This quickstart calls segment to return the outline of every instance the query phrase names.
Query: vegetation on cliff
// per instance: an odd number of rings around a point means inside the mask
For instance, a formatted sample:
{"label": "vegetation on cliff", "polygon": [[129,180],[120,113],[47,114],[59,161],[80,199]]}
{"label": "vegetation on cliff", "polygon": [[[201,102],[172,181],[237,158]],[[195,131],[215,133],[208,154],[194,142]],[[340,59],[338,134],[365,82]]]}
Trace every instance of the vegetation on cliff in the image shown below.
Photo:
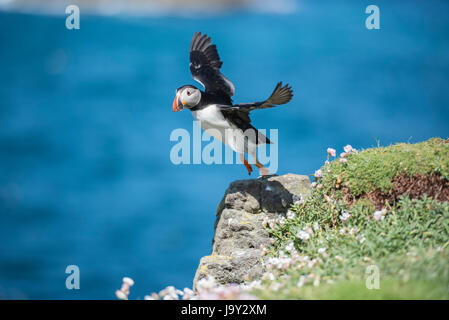
{"label": "vegetation on cliff", "polygon": [[[332,162],[326,161],[325,165],[315,173],[314,187],[311,196],[305,200],[298,199],[287,214],[274,221],[268,221],[268,227],[274,243],[265,249],[268,258],[265,265],[267,271],[260,287],[252,292],[259,297],[267,299],[311,299],[416,298],[449,298],[449,215],[449,140],[432,139],[418,144],[400,144],[369,149],[359,152],[347,146],[339,158]],[[336,155],[334,149],[328,148],[328,158]]]}

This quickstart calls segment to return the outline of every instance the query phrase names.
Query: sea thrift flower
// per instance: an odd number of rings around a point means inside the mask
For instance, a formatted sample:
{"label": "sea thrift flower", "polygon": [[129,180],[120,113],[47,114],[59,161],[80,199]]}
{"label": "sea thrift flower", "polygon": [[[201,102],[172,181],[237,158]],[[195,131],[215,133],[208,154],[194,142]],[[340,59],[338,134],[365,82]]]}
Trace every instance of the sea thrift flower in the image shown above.
{"label": "sea thrift flower", "polygon": [[306,232],[311,235],[313,234],[313,230],[308,226],[303,230]]}
{"label": "sea thrift flower", "polygon": [[347,145],[343,148],[346,153],[351,153],[353,151],[353,147],[352,146],[348,144],[349,145]]}
{"label": "sea thrift flower", "polygon": [[188,288],[184,288],[183,293],[183,300],[189,300],[193,298],[194,298],[195,294],[194,294],[193,290],[192,290]]}
{"label": "sea thrift flower", "polygon": [[240,296],[241,292],[241,288],[237,285],[230,285],[228,286],[220,286],[213,290],[213,294],[214,292],[217,296],[217,299],[223,300],[227,300],[242,299]]}
{"label": "sea thrift flower", "polygon": [[319,170],[316,170],[314,174],[315,178],[320,178],[322,177],[322,173],[321,169],[317,169]]}
{"label": "sea thrift flower", "polygon": [[330,163],[327,159],[325,162],[325,165],[329,165]]}
{"label": "sea thrift flower", "polygon": [[323,247],[318,249],[318,253],[320,254],[325,258],[329,257],[328,256],[327,252],[326,254],[326,249],[327,248]]}
{"label": "sea thrift flower", "polygon": [[295,214],[295,213],[291,211],[287,211],[287,214],[286,215],[288,219],[293,219]]}
{"label": "sea thrift flower", "polygon": [[320,228],[318,223],[316,221],[313,226],[313,229],[316,231],[320,229],[318,228]]}
{"label": "sea thrift flower", "polygon": [[245,283],[241,284],[241,287],[246,290],[250,290],[254,289],[261,288],[262,283],[261,280],[255,280],[251,282],[246,284]]}
{"label": "sea thrift flower", "polygon": [[205,290],[211,289],[215,287],[216,285],[214,277],[210,276],[206,277],[208,278],[203,278],[198,281],[197,285],[197,289],[199,292]]}
{"label": "sea thrift flower", "polygon": [[278,222],[282,227],[285,223],[285,219],[286,218],[282,217],[278,220]]}
{"label": "sea thrift flower", "polygon": [[347,161],[347,159],[345,158],[341,158],[338,160],[342,163],[346,163]]}
{"label": "sea thrift flower", "polygon": [[344,152],[340,154],[341,159],[342,158],[345,158],[347,155],[348,154]]}
{"label": "sea thrift flower", "polygon": [[121,300],[128,300],[128,296],[120,290],[117,290],[115,293],[117,298]]}
{"label": "sea thrift flower", "polygon": [[204,291],[204,292],[199,293],[199,295],[198,295],[200,300],[217,300],[219,299],[217,294],[208,291]]}
{"label": "sea thrift flower", "polygon": [[179,299],[178,295],[181,294],[183,294],[183,292],[179,290],[176,290],[175,287],[171,286],[169,286],[164,289],[160,291],[159,296],[163,297],[163,300],[177,300]]}
{"label": "sea thrift flower", "polygon": [[386,212],[387,212],[385,208],[384,209],[376,211],[373,214],[373,216],[376,221],[380,221],[384,219]]}
{"label": "sea thrift flower", "polygon": [[346,222],[350,217],[350,214],[347,212],[343,212],[339,217],[342,222]]}
{"label": "sea thrift flower", "polygon": [[130,292],[130,287],[134,285],[134,281],[130,278],[128,277],[124,277],[122,280],[123,283],[122,284],[121,289],[116,291],[115,293],[117,298],[121,300],[128,300],[128,296]]}
{"label": "sea thrift flower", "polygon": [[297,237],[301,239],[302,241],[306,241],[310,238],[310,234],[302,230],[301,230],[297,233]]}
{"label": "sea thrift flower", "polygon": [[294,244],[293,242],[289,242],[286,247],[285,250],[289,252],[291,252],[295,250]]}
{"label": "sea thrift flower", "polygon": [[315,182],[314,181],[311,185],[312,188],[316,187],[317,183]]}
{"label": "sea thrift flower", "polygon": [[256,298],[244,291],[250,290],[253,288],[260,287],[261,283],[260,281],[254,281],[248,284],[234,285],[236,284],[226,285],[219,285],[215,282],[214,278],[209,276],[210,277],[199,280],[197,285],[198,295],[190,289],[185,287],[183,291],[177,289],[173,286],[169,286],[164,289],[158,294],[154,293],[144,296],[144,300],[178,300],[180,296],[184,300],[239,300],[255,300]]}
{"label": "sea thrift flower", "polygon": [[134,285],[134,283],[133,279],[132,279],[128,277],[125,277],[122,279],[123,283],[124,283],[128,285],[128,288]]}
{"label": "sea thrift flower", "polygon": [[336,150],[332,148],[328,148],[327,151],[327,152],[330,156],[335,157],[336,155]]}

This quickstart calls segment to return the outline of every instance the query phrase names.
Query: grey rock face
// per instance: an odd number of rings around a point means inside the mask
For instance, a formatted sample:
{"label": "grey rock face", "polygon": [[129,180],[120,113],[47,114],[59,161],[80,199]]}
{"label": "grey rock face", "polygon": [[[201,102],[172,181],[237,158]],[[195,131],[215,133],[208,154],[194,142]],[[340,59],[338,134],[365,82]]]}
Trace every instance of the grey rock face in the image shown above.
{"label": "grey rock face", "polygon": [[213,276],[217,282],[222,284],[239,283],[256,279],[261,277],[263,272],[262,266],[261,245],[268,246],[270,242],[269,234],[262,225],[263,220],[275,218],[280,214],[285,214],[292,203],[297,199],[309,197],[311,184],[307,176],[292,174],[287,174],[282,176],[272,176],[264,178],[245,180],[239,180],[231,183],[219,205],[216,212],[215,233],[213,240],[212,254],[201,258],[195,277],[193,287],[196,288],[197,281],[209,275]]}

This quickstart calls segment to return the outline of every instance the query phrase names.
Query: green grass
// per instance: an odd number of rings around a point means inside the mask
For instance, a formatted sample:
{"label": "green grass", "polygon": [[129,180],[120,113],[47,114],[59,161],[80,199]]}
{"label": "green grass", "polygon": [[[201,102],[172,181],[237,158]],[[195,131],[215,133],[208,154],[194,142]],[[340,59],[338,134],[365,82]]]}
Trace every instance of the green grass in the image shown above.
{"label": "green grass", "polygon": [[318,287],[313,287],[309,286],[302,289],[292,289],[287,292],[281,292],[281,295],[265,294],[262,290],[256,291],[260,299],[283,299],[344,300],[378,300],[395,299],[402,300],[431,299],[435,300],[444,299],[449,299],[449,294],[447,288],[439,282],[435,281],[410,281],[406,282],[388,278],[382,280],[379,290],[374,289],[370,290],[367,289],[364,281],[343,281],[333,284],[325,284]]}
{"label": "green grass", "polygon": [[334,188],[339,181],[340,185],[347,184],[351,191],[352,195],[358,196],[378,188],[383,192],[389,191],[392,186],[391,181],[398,173],[405,173],[409,175],[414,176],[419,173],[423,174],[436,173],[449,180],[449,144],[447,140],[435,138],[424,142],[415,144],[411,144],[401,143],[393,146],[368,149],[360,153],[350,154],[347,158],[349,162],[343,163],[336,161],[332,162],[328,170],[323,170],[323,179],[322,183],[328,190]]}
{"label": "green grass", "polygon": [[[361,195],[377,188],[387,192],[392,186],[391,181],[399,172],[406,172],[410,175],[436,173],[449,180],[449,144],[440,139],[432,139],[418,144],[400,144],[384,148],[370,149],[349,155],[347,163],[335,161],[322,168],[323,176],[318,182],[322,188],[314,188],[312,194],[305,202],[294,205],[290,210],[295,213],[293,219],[286,219],[283,224],[278,223],[270,230],[274,243],[268,250],[268,257],[289,256],[288,244],[293,243],[296,252],[288,267],[275,268],[268,270],[273,273],[275,280],[264,280],[262,289],[253,291],[258,297],[266,299],[449,299],[449,204],[426,197],[411,200],[404,194],[397,203],[387,204],[385,217],[378,221],[374,218],[374,206],[366,199],[350,206],[343,200],[339,185],[346,182],[354,196]],[[367,289],[365,283],[368,276],[367,267],[375,265],[380,272],[380,289]],[[297,233],[304,230],[313,231],[308,240],[301,240]],[[345,221],[339,218],[345,212],[351,216]],[[299,279],[306,279],[303,285],[298,286]],[[317,251],[325,247],[325,253]]]}

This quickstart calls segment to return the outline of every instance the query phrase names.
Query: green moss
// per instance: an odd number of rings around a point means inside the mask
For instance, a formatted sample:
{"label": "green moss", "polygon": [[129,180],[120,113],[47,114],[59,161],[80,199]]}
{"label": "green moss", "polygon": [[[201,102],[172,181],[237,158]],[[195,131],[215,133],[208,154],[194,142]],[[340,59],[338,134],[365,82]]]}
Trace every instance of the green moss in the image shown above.
{"label": "green moss", "polygon": [[[275,243],[268,249],[268,256],[277,257],[281,251],[287,252],[286,245],[293,243],[299,257],[307,257],[307,261],[295,262],[286,269],[274,270],[276,281],[265,280],[263,289],[255,292],[260,298],[287,299],[315,298],[330,299],[424,298],[449,298],[449,211],[449,204],[426,197],[411,200],[405,194],[397,202],[387,206],[384,218],[376,220],[373,214],[375,209],[368,199],[361,199],[350,206],[344,200],[339,185],[346,183],[354,195],[360,195],[378,188],[387,192],[391,186],[391,181],[399,172],[406,172],[410,175],[423,174],[436,172],[447,180],[449,176],[449,144],[440,139],[432,139],[426,142],[415,144],[400,144],[384,148],[369,149],[349,156],[347,163],[335,161],[322,169],[323,175],[319,182],[321,188],[314,188],[312,194],[304,203],[295,205],[291,209],[295,216],[269,230]],[[368,290],[365,285],[367,266],[377,265],[381,273],[380,290]],[[309,239],[303,240],[297,236],[298,231],[314,230]],[[301,288],[296,285],[303,277],[308,279]],[[348,220],[341,219],[342,214],[349,214]]]}

